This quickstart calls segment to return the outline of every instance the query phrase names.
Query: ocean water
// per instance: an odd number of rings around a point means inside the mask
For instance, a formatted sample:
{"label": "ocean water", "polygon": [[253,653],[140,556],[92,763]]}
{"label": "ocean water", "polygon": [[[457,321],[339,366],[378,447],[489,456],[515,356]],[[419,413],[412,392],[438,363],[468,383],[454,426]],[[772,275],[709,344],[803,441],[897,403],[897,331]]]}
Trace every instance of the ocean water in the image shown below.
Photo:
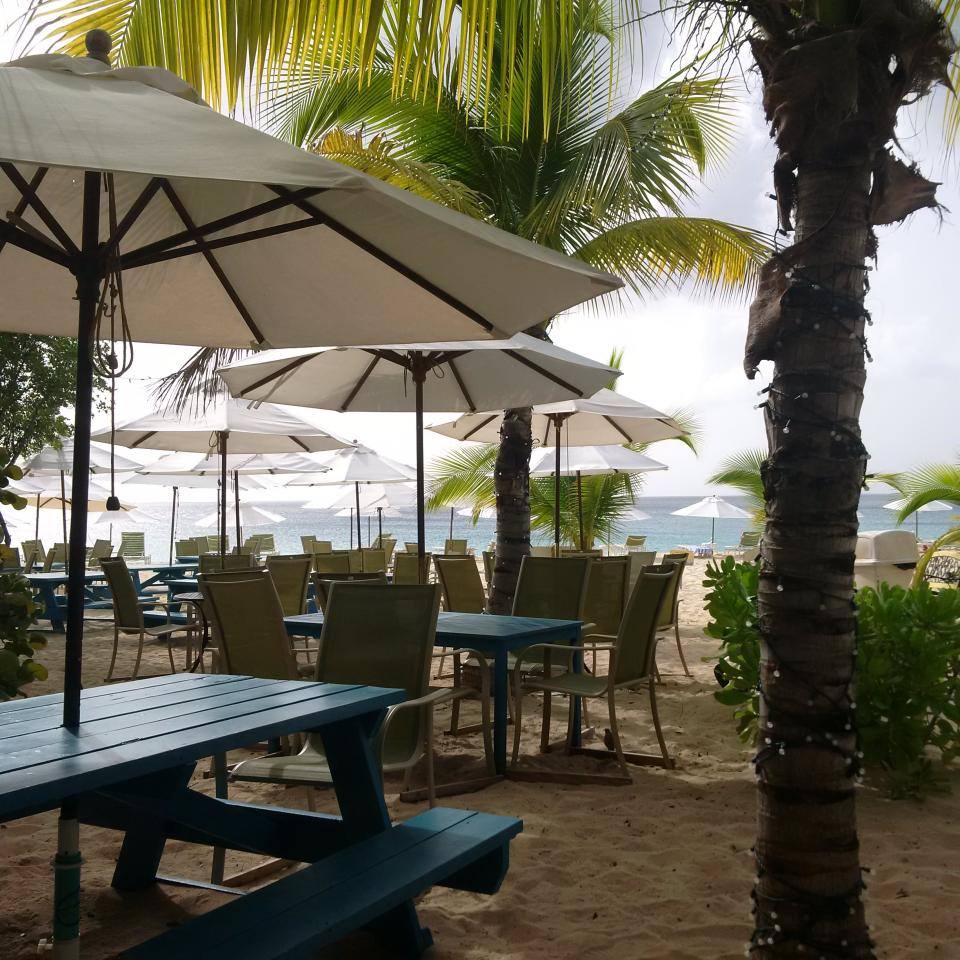
{"label": "ocean water", "polygon": [[[697,496],[685,497],[643,497],[636,505],[650,515],[650,519],[631,523],[624,532],[647,535],[647,548],[661,550],[678,546],[701,544],[710,540],[710,519],[672,516],[672,511],[696,501]],[[300,552],[300,535],[313,535],[320,539],[331,540],[337,549],[351,546],[350,520],[315,510],[306,510],[293,503],[266,503],[258,499],[257,503],[285,518],[282,522],[249,528],[245,534],[267,531],[274,532],[280,552]],[[143,508],[159,519],[143,524],[148,552],[155,561],[166,558],[169,544],[170,518],[162,504],[149,504]],[[860,506],[862,530],[894,529],[894,513],[883,508],[892,494],[864,494]],[[453,536],[466,539],[477,552],[484,550],[495,536],[495,521],[480,519],[475,527],[468,517],[454,516]],[[215,528],[196,528],[196,520],[212,511],[209,503],[184,503],[179,511],[177,537],[186,537],[197,533],[216,534]],[[428,515],[426,523],[426,542],[428,551],[442,551],[444,539],[450,535],[449,513]],[[920,513],[920,540],[929,541],[947,529],[954,514],[946,511],[938,513]],[[383,529],[397,538],[399,543],[416,540],[416,518],[411,514],[383,520]],[[716,542],[719,547],[735,545],[749,523],[737,520],[716,520]],[[377,534],[376,517],[363,516],[361,523],[364,546]],[[51,527],[44,539],[53,543],[59,523],[59,515],[45,517],[42,532]],[[534,543],[551,543],[551,536],[534,534]],[[731,496],[724,499],[743,507],[748,506],[743,498]],[[32,536],[32,532],[22,533],[22,528],[14,532],[14,543],[18,536]],[[119,533],[114,532],[113,541],[119,543]],[[905,527],[913,530],[912,518]],[[229,532],[234,543],[232,524]],[[55,511],[42,511],[50,516]]]}

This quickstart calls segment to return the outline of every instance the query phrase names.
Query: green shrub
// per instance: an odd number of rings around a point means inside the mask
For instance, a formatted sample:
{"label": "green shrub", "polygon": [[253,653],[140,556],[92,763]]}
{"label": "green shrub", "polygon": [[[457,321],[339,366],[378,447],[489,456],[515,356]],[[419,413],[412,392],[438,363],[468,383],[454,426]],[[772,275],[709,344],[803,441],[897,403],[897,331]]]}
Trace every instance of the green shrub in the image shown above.
{"label": "green shrub", "polygon": [[[945,763],[960,755],[960,594],[955,590],[933,591],[925,584],[907,590],[882,584],[878,590],[866,588],[857,592],[858,619],[856,697],[856,720],[865,764],[884,770],[892,796],[914,796],[939,786],[942,781],[930,760],[931,747]],[[719,701],[733,708],[740,738],[754,744],[758,733],[760,644],[757,609],[758,564],[738,563],[729,557],[709,565],[704,583],[709,589],[706,606],[711,618],[705,632],[722,642],[715,673],[722,688],[714,694]]]}
{"label": "green shrub", "polygon": [[36,605],[28,582],[20,573],[0,573],[0,700],[9,699],[21,694],[23,686],[33,681],[47,679],[47,669],[33,658],[34,652],[46,644],[42,635],[30,632],[30,628],[35,621]]}

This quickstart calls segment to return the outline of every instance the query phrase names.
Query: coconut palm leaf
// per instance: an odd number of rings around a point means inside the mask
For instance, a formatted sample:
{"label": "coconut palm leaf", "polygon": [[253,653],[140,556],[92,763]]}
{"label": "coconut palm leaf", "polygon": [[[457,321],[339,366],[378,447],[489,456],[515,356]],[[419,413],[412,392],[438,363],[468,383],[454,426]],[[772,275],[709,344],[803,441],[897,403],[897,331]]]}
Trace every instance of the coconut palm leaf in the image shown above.
{"label": "coconut palm leaf", "polygon": [[955,505],[960,511],[960,463],[927,464],[914,470],[895,474],[877,474],[874,479],[888,484],[903,494],[906,502],[898,515],[897,522],[901,523],[923,506],[934,501],[939,500]]}
{"label": "coconut palm leaf", "polygon": [[721,462],[716,472],[709,477],[707,483],[732,487],[748,498],[754,525],[760,527],[765,523],[765,507],[766,499],[761,476],[761,468],[767,457],[766,451],[756,448],[741,451],[732,455]]}

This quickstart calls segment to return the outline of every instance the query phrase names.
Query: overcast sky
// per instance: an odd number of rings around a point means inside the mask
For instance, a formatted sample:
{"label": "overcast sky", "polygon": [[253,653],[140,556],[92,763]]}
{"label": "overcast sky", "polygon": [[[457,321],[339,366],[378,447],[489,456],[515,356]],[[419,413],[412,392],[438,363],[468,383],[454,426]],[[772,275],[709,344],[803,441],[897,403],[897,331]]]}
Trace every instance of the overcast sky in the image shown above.
{"label": "overcast sky", "polygon": [[[957,323],[957,272],[960,267],[957,220],[960,215],[960,163],[944,158],[939,135],[940,105],[936,104],[901,122],[900,139],[910,157],[932,178],[941,181],[942,218],[925,210],[898,228],[880,228],[880,257],[868,303],[875,322],[868,342],[875,361],[869,366],[862,426],[873,470],[897,470],[953,456],[958,449],[957,398],[950,386],[960,371],[960,335]],[[625,350],[620,392],[661,409],[691,407],[703,423],[704,435],[699,458],[678,444],[658,444],[652,455],[670,465],[670,471],[650,475],[645,490],[650,495],[693,495],[709,491],[706,479],[724,455],[764,442],[761,412],[754,409],[762,382],[747,382],[741,367],[748,306],[673,295],[597,314],[573,313],[558,322],[552,335],[560,345],[603,361],[614,347]],[[776,225],[770,173],[774,152],[761,114],[754,79],[742,95],[737,142],[727,163],[707,176],[698,203],[687,212],[772,231]],[[316,411],[306,417],[408,463],[415,457],[412,415],[341,415]],[[120,391],[122,412],[127,416],[148,408],[148,378],[175,368],[190,349],[140,345],[134,367]],[[0,0],[4,24],[12,23],[25,0]],[[9,29],[0,38],[0,60],[13,56],[16,36]],[[426,446],[428,458],[450,447],[451,443],[429,433]],[[647,75],[667,70],[666,56],[647,61]],[[657,45],[647,43],[648,59]]]}

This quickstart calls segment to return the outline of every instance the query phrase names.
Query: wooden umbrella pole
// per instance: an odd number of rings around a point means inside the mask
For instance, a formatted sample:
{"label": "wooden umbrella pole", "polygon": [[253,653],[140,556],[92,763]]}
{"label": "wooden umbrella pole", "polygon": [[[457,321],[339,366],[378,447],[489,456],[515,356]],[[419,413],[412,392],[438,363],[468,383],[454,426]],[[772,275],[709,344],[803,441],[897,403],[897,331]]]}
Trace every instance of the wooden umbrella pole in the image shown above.
{"label": "wooden umbrella pole", "polygon": [[377,507],[378,517],[378,542],[381,549],[383,548],[382,514],[383,507]]}
{"label": "wooden umbrella pole", "polygon": [[362,548],[361,523],[360,510],[360,494],[359,489],[360,485],[358,481],[355,481],[356,522],[357,542],[357,549]]}
{"label": "wooden umbrella pole", "polygon": [[560,518],[561,512],[560,507],[561,485],[560,473],[561,469],[561,420],[559,416],[554,415],[555,439],[555,503],[554,510],[555,544],[555,557],[561,557],[561,538],[560,528],[561,524]]}
{"label": "wooden umbrella pole", "polygon": [[178,501],[178,488],[175,484],[172,489],[172,503],[169,550],[169,563],[173,564],[175,552],[176,521]]}
{"label": "wooden umbrella pole", "polygon": [[41,493],[38,491],[36,495],[36,506],[35,529],[35,541],[39,542],[39,521],[41,505]]}
{"label": "wooden umbrella pole", "polygon": [[423,431],[423,412],[424,401],[423,390],[427,369],[421,353],[414,351],[411,355],[411,373],[415,388],[416,469],[417,529],[419,583],[427,583],[425,551],[425,473]]}
{"label": "wooden umbrella pole", "polygon": [[453,540],[454,516],[454,508],[452,505],[450,509],[449,530],[449,538]]}
{"label": "wooden umbrella pole", "polygon": [[235,503],[235,515],[236,543],[239,550],[242,543],[242,536],[241,513],[239,495],[239,475],[236,469],[233,473],[234,499]]}
{"label": "wooden umbrella pole", "polygon": [[227,455],[228,431],[218,431],[218,444],[220,456],[220,497],[219,538],[221,565],[227,551],[226,546],[227,535],[226,526],[227,500]]}
{"label": "wooden umbrella pole", "polygon": [[69,561],[66,554],[68,542],[66,506],[65,473],[61,469],[60,474],[61,504],[62,528],[63,541],[65,551],[64,562],[69,572]]}
{"label": "wooden umbrella pole", "polygon": [[578,505],[579,547],[581,552],[585,551],[584,523],[583,518],[582,484],[581,473],[578,469],[576,475],[577,495]]}

